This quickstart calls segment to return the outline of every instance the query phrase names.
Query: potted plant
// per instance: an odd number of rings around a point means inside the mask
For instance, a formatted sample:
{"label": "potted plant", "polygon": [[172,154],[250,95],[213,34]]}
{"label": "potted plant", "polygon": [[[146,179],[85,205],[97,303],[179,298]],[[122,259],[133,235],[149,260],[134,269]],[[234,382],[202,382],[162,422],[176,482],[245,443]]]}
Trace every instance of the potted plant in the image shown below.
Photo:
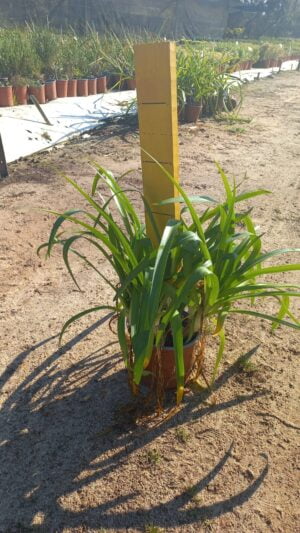
{"label": "potted plant", "polygon": [[45,84],[40,80],[33,80],[29,81],[28,91],[28,95],[34,95],[37,99],[40,104],[44,104],[46,103],[45,90]]}
{"label": "potted plant", "polygon": [[57,97],[60,98],[66,98],[68,94],[68,79],[67,75],[61,75],[59,79],[56,80],[56,87]]}
{"label": "potted plant", "polygon": [[1,78],[0,83],[0,107],[8,107],[13,106],[13,89],[8,79]]}
{"label": "potted plant", "polygon": [[51,101],[56,99],[58,97],[57,90],[57,83],[55,79],[47,79],[45,82],[45,97],[47,101]]}
{"label": "potted plant", "polygon": [[28,81],[28,79],[24,77],[18,76],[14,76],[11,81],[11,82],[13,86],[13,93],[17,104],[22,105],[26,105],[27,103]]}
{"label": "potted plant", "polygon": [[121,38],[112,32],[101,44],[101,52],[102,62],[110,74],[110,82],[109,84],[111,89],[120,90],[127,89],[131,90],[136,89],[134,59],[134,38],[129,34],[125,33]]}
{"label": "potted plant", "polygon": [[[18,80],[22,80],[22,84],[29,79],[40,76],[41,68],[40,60],[32,46],[28,31],[16,27],[16,28],[1,29],[0,50],[0,75],[7,76],[13,83],[17,88],[18,86],[17,92],[20,96],[20,100],[25,104],[25,85],[23,90],[19,89],[20,86]],[[10,93],[12,89],[7,91]],[[9,95],[9,99],[11,102],[11,98]]]}
{"label": "potted plant", "polygon": [[102,71],[97,77],[97,93],[99,94],[108,92],[107,91],[107,77],[106,73],[102,73]]}
{"label": "potted plant", "polygon": [[[299,285],[278,283],[266,276],[300,269],[300,263],[291,264],[286,261],[275,266],[264,266],[265,262],[275,256],[300,250],[288,249],[263,252],[261,237],[256,231],[248,210],[240,207],[243,201],[269,192],[264,190],[240,192],[235,184],[231,187],[221,167],[219,171],[225,190],[225,198],[221,203],[207,196],[189,197],[178,183],[159,165],[177,189],[179,196],[165,200],[162,204],[180,202],[184,207],[180,220],[169,220],[162,235],[158,231],[152,213],[145,199],[144,204],[156,236],[155,244],[146,236],[144,226],[130,200],[113,175],[99,166],[89,194],[70,178],[66,178],[84,199],[89,207],[85,210],[69,210],[63,213],[51,211],[57,218],[52,228],[48,242],[40,246],[38,253],[45,247],[49,257],[54,247],[61,246],[66,267],[78,287],[70,260],[71,253],[96,271],[100,277],[111,289],[114,295],[111,303],[98,303],[67,320],[62,329],[60,338],[73,322],[90,313],[108,309],[115,313],[119,340],[132,391],[137,394],[143,380],[150,381],[155,385],[157,398],[161,399],[164,387],[175,386],[177,390],[177,404],[182,400],[185,383],[192,378],[196,380],[202,370],[207,335],[219,336],[220,342],[219,350],[213,357],[213,368],[210,384],[214,381],[223,355],[226,319],[233,313],[271,321],[272,329],[282,325],[300,330],[300,324],[289,308],[290,298],[300,296]],[[108,261],[118,279],[118,283],[105,277],[95,262],[89,259],[79,248],[82,241],[89,243]],[[271,315],[260,308],[258,302],[272,297],[278,306],[277,314]],[[94,198],[99,181],[107,187],[108,196],[105,200],[101,192],[101,202]],[[206,207],[200,213],[196,212],[195,203]],[[62,225],[67,221],[67,233],[62,232]]]}
{"label": "potted plant", "polygon": [[177,53],[177,83],[178,93],[181,97],[181,101],[185,101],[185,118],[186,122],[196,122],[200,116],[206,100],[214,94],[216,80],[219,75],[219,66],[213,53],[209,51],[200,50],[189,42],[185,42],[185,46],[179,49]]}
{"label": "potted plant", "polygon": [[55,76],[58,81],[63,81],[57,84],[61,86],[59,90],[62,96],[74,97],[77,96],[78,84],[77,78],[80,77],[80,71],[82,54],[81,49],[81,43],[78,37],[73,33],[62,36],[60,40],[60,48],[55,67]]}

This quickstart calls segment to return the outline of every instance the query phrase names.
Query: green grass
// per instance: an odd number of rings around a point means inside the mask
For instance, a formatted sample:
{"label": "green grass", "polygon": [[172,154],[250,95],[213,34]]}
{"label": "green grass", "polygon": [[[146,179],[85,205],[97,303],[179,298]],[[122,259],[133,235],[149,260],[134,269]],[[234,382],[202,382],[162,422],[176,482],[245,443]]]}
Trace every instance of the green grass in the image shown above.
{"label": "green grass", "polygon": [[231,127],[227,128],[227,131],[233,134],[244,134],[246,132],[246,128],[244,128],[240,126],[234,126],[236,127]]}
{"label": "green grass", "polygon": [[183,427],[178,427],[175,432],[177,440],[182,443],[185,444],[190,438],[190,433]]}
{"label": "green grass", "polygon": [[152,465],[156,465],[160,462],[162,458],[158,450],[154,449],[151,449],[146,452],[146,458],[148,463]]}

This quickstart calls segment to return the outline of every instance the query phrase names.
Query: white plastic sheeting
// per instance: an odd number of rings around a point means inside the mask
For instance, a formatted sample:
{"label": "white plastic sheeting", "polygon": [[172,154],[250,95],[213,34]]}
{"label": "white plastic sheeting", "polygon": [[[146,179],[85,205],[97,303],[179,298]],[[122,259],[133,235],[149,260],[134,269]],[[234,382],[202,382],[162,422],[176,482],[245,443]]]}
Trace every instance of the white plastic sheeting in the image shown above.
{"label": "white plastic sheeting", "polygon": [[[7,162],[9,163],[34,153],[48,149],[75,136],[93,129],[104,123],[104,119],[120,115],[127,110],[126,104],[136,97],[135,91],[111,92],[103,95],[57,99],[41,106],[52,125],[46,125],[41,115],[34,105],[20,106],[5,108],[0,108],[0,130]],[[252,81],[258,78],[264,78],[278,72],[279,68],[269,68],[267,69],[253,69],[245,71],[239,71],[233,74],[243,81]],[[288,61],[282,64],[281,69],[286,71],[298,68],[298,61]]]}
{"label": "white plastic sheeting", "polygon": [[74,136],[98,127],[104,119],[120,115],[126,111],[128,102],[135,97],[135,91],[124,91],[84,97],[61,98],[50,102],[41,106],[52,126],[47,126],[37,108],[33,105],[19,106],[0,108],[0,130],[7,163],[11,162],[34,153],[45,150]]}

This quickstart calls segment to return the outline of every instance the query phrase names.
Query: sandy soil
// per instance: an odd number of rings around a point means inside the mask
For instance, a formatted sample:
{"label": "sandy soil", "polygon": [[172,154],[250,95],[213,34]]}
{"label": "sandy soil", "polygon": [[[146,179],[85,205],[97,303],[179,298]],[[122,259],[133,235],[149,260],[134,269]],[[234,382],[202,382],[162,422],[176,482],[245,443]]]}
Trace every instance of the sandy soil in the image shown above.
{"label": "sandy soil", "polygon": [[[110,299],[110,291],[81,264],[73,264],[84,292],[78,291],[65,271],[62,259],[58,253],[46,262],[36,256],[36,247],[47,238],[53,217],[35,208],[40,206],[63,209],[81,206],[80,200],[59,174],[62,170],[88,187],[94,171],[89,162],[94,160],[116,173],[132,168],[137,169],[129,180],[140,188],[138,134],[124,127],[110,126],[86,140],[78,140],[53,151],[10,165],[10,177],[0,183],[0,201],[1,367],[2,371],[0,439],[0,532],[7,532],[199,532],[300,532],[297,448],[300,426],[298,404],[299,382],[296,361],[300,353],[298,332],[279,329],[272,336],[267,324],[261,321],[234,319],[229,323],[226,355],[214,392],[205,396],[189,392],[178,415],[146,431],[133,423],[127,406],[130,398],[116,338],[109,330],[107,317],[94,315],[83,319],[67,333],[64,346],[58,349],[57,338],[62,324],[71,314]],[[267,187],[275,193],[270,197],[259,197],[252,215],[265,234],[265,249],[299,245],[300,211],[299,157],[300,153],[300,73],[286,73],[248,86],[242,114],[252,122],[230,125],[207,120],[194,127],[184,125],[180,130],[181,169],[182,181],[188,190],[221,196],[221,188],[213,160],[218,160],[230,175],[241,179],[247,174],[246,188]],[[108,266],[99,258],[101,268],[108,273]],[[242,357],[254,365],[240,365]],[[293,274],[290,279],[300,282],[299,276]],[[210,346],[207,358],[216,347]]]}

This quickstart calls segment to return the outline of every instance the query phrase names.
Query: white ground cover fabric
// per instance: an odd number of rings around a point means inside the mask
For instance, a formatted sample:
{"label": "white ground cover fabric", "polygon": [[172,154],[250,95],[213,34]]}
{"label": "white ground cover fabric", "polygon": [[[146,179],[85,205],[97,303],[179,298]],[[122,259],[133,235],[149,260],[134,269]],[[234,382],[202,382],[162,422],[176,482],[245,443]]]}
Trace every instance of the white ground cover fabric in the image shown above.
{"label": "white ground cover fabric", "polygon": [[[19,106],[0,108],[0,130],[7,163],[11,162],[40,151],[46,150],[59,143],[64,142],[75,136],[101,126],[107,118],[118,116],[126,112],[126,104],[136,97],[136,91],[123,91],[85,97],[61,98],[50,102],[41,106],[52,125],[48,126],[44,121],[41,115],[34,105]],[[279,68],[269,68],[265,69],[253,69],[234,73],[235,76],[242,80],[251,82],[259,77],[264,78],[278,72]],[[280,68],[285,71],[294,70],[298,67],[298,61],[286,61]]]}

